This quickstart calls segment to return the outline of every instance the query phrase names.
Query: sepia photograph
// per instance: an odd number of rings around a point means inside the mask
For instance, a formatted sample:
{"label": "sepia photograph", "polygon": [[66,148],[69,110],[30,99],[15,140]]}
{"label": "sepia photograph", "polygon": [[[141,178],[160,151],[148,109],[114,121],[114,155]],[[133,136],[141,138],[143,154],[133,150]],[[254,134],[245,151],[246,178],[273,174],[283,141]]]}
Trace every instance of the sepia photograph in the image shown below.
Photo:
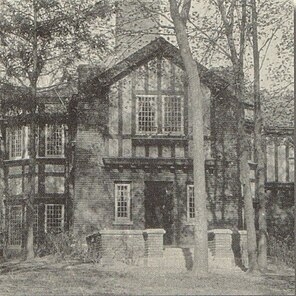
{"label": "sepia photograph", "polygon": [[295,295],[295,204],[294,181],[295,100],[294,63],[296,16],[296,0],[0,0],[0,296],[153,295]]}

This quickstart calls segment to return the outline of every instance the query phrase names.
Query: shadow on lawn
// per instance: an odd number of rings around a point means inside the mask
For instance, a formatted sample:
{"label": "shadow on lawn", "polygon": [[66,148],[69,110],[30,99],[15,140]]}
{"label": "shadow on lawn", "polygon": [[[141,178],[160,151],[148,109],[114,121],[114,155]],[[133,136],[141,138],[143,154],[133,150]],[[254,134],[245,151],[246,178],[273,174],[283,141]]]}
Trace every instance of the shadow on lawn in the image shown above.
{"label": "shadow on lawn", "polygon": [[73,273],[74,271],[77,275],[81,274],[82,278],[86,271],[91,272],[92,276],[103,278],[113,278],[111,277],[124,278],[129,277],[129,274],[127,272],[123,272],[119,270],[102,270],[102,265],[90,263],[89,262],[73,261],[54,262],[46,261],[28,261],[30,262],[23,261],[18,262],[7,262],[4,264],[0,265],[0,275],[7,275],[12,273],[23,274],[33,272],[45,272],[43,273],[54,272],[57,276],[60,272],[63,277],[67,272]]}
{"label": "shadow on lawn", "polygon": [[54,266],[55,263],[53,262],[32,261],[28,262],[24,261],[21,261],[17,262],[6,262],[0,265],[0,275],[7,274],[12,272],[23,273],[23,272],[38,271],[45,270],[43,271],[63,270],[70,266],[72,267],[78,265],[83,265],[87,263],[79,262],[72,262],[70,263],[65,261],[65,264],[61,265],[59,262],[58,266]]}

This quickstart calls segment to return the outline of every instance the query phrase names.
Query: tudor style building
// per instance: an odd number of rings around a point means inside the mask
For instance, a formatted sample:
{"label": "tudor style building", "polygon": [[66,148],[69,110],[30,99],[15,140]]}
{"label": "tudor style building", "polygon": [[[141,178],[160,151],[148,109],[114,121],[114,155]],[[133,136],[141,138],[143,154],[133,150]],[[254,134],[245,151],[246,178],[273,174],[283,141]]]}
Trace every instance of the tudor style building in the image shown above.
{"label": "tudor style building", "polygon": [[[86,233],[101,229],[131,229],[162,228],[166,229],[165,244],[183,244],[192,242],[194,211],[194,200],[192,150],[193,146],[192,131],[192,112],[187,96],[187,88],[182,61],[177,48],[162,38],[158,38],[106,71],[88,76],[88,67],[80,67],[80,82],[78,109],[80,116],[78,120],[75,155],[76,161],[74,215],[74,229]],[[209,222],[212,227],[242,224],[242,203],[239,197],[239,188],[237,184],[236,150],[237,126],[234,111],[237,101],[226,81],[197,63],[201,78],[204,101],[204,123],[207,191],[209,199]]]}
{"label": "tudor style building", "polygon": [[[78,67],[79,76],[78,95],[57,90],[52,94],[40,94],[39,108],[40,112],[39,121],[34,233],[37,241],[42,239],[44,233],[70,230],[85,236],[102,229],[131,229],[162,228],[166,229],[165,244],[179,245],[191,244],[193,239],[194,199],[192,152],[192,111],[187,98],[187,87],[183,64],[177,48],[159,36],[153,21],[146,23],[147,34],[142,35],[136,44],[126,41],[124,31],[116,45],[121,45],[120,56],[117,62],[107,69],[85,66]],[[234,225],[244,228],[243,205],[238,180],[236,143],[237,135],[237,122],[235,116],[237,101],[227,80],[197,63],[201,78],[204,106],[205,164],[209,227],[228,227]],[[19,250],[23,244],[22,231],[26,217],[24,202],[26,197],[28,166],[28,136],[30,132],[27,119],[23,112],[2,111],[1,130],[2,134],[1,201],[1,224],[5,239],[5,246],[10,250]],[[277,196],[281,196],[281,206],[290,206],[287,198],[293,190],[294,166],[293,142],[291,138],[292,128],[271,128],[266,130],[266,187],[273,203]],[[254,162],[252,150],[252,104],[245,103],[246,130],[250,136],[250,181],[254,193]],[[128,35],[131,39],[138,34],[139,26],[129,26],[135,30]],[[117,22],[123,22],[127,13],[118,14]],[[132,48],[121,48],[130,44],[134,44]],[[6,93],[4,98],[9,98],[10,94]],[[116,26],[125,30],[124,26]],[[131,11],[131,15],[138,15]]]}

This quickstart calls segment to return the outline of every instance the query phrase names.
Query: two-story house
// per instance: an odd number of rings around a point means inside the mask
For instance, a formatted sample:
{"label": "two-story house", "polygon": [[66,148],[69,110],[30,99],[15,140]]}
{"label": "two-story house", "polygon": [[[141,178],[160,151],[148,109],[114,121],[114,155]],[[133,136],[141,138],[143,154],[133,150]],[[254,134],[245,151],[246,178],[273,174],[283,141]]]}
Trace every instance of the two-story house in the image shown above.
{"label": "two-story house", "polygon": [[[133,38],[138,36],[141,23],[138,18],[126,23],[126,16],[132,13],[124,11],[118,17],[118,28],[135,29],[128,36],[127,41],[124,31],[119,40],[125,47],[121,52],[121,56],[113,66],[99,67],[81,66],[78,70],[79,78],[78,95],[60,90],[39,94],[39,100],[36,191],[34,236],[42,240],[43,233],[70,230],[84,237],[102,229],[130,229],[163,228],[167,231],[164,238],[165,244],[192,244],[195,209],[193,178],[193,166],[192,109],[188,100],[186,76],[178,49],[153,30],[155,23],[144,21],[149,34],[144,34],[134,43]],[[230,227],[236,224],[240,229],[244,228],[243,202],[238,178],[237,153],[237,120],[236,115],[237,99],[233,94],[230,83],[223,77],[197,63],[202,85],[203,103],[205,169],[209,227]],[[9,109],[2,104],[1,132],[2,136],[1,145],[2,159],[1,180],[1,221],[5,236],[5,245],[12,250],[20,250],[23,243],[22,231],[26,220],[25,200],[27,191],[29,119],[22,107]],[[273,200],[281,191],[284,205],[287,194],[291,196],[293,189],[294,167],[293,143],[291,137],[292,127],[286,128],[270,128],[266,130],[266,188]],[[253,194],[255,190],[254,169],[255,165],[252,150],[252,104],[245,103],[246,130],[250,136],[250,180]],[[2,99],[9,101],[14,93],[1,91]],[[124,8],[132,9],[129,5]]]}
{"label": "two-story house", "polygon": [[[162,228],[166,230],[165,243],[172,244],[187,243],[192,241],[193,224],[195,213],[192,154],[193,143],[192,132],[192,111],[187,95],[187,88],[184,69],[178,49],[162,38],[158,38],[107,70],[97,74],[89,73],[89,67],[80,67],[80,95],[78,101],[78,116],[75,156],[76,161],[74,213],[74,229],[87,233],[100,229],[131,229]],[[242,223],[242,205],[237,184],[237,162],[236,151],[237,125],[234,111],[237,103],[226,81],[197,63],[200,72],[202,84],[205,144],[204,151],[206,158],[205,166],[209,204],[209,223],[214,227]]]}

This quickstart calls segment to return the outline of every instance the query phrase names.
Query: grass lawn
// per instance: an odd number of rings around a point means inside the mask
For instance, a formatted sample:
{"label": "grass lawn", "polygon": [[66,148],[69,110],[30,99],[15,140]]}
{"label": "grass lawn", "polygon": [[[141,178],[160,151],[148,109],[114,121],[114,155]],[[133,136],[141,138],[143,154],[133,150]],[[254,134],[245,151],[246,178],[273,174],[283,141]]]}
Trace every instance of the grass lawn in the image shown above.
{"label": "grass lawn", "polygon": [[270,266],[268,274],[256,276],[238,271],[228,271],[226,270],[212,271],[205,277],[201,278],[197,278],[190,272],[177,272],[173,270],[157,270],[151,267],[141,267],[124,265],[122,264],[114,266],[103,266],[99,264],[88,264],[72,263],[64,261],[56,262],[46,259],[36,259],[31,262],[14,263],[12,262],[4,264],[0,266],[0,295],[43,295],[101,295],[105,294],[112,295],[193,295],[294,295],[294,290],[295,278],[292,270],[282,267]]}

